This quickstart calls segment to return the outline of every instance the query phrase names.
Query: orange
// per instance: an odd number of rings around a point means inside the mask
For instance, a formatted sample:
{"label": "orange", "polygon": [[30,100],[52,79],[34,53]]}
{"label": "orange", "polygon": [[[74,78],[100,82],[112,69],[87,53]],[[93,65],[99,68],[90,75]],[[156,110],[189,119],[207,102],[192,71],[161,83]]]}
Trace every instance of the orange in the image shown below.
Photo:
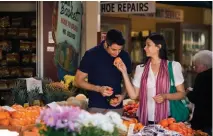
{"label": "orange", "polygon": [[25,119],[21,118],[20,117],[19,122],[20,126],[25,126],[26,124],[26,123]]}
{"label": "orange", "polygon": [[187,126],[182,122],[179,122],[178,125],[182,127],[183,127]]}
{"label": "orange", "polygon": [[121,59],[120,57],[116,57],[113,64],[116,66],[123,61]]}
{"label": "orange", "polygon": [[25,119],[27,123],[27,125],[33,124],[32,121],[31,117],[26,117]]}
{"label": "orange", "polygon": [[183,134],[183,131],[179,126],[176,131],[182,134]]}
{"label": "orange", "polygon": [[193,132],[192,128],[187,128],[187,132],[191,134],[193,133]]}
{"label": "orange", "polygon": [[0,120],[0,125],[7,126],[9,126],[9,119],[2,119],[4,120]]}
{"label": "orange", "polygon": [[164,127],[168,127],[169,124],[168,123],[167,119],[162,119],[164,120],[161,120],[159,124]]}
{"label": "orange", "polygon": [[168,119],[168,124],[171,124],[176,122],[177,121],[173,118],[168,118],[167,121]]}
{"label": "orange", "polygon": [[7,117],[7,116],[6,112],[2,111],[0,113],[0,120],[8,118]]}
{"label": "orange", "polygon": [[178,129],[178,125],[175,123],[169,125],[169,129],[175,131]]}
{"label": "orange", "polygon": [[14,126],[20,126],[20,121],[17,119],[11,119],[10,122],[11,125]]}
{"label": "orange", "polygon": [[6,118],[9,119],[10,117],[10,113],[9,112],[5,112]]}
{"label": "orange", "polygon": [[15,105],[12,106],[12,108],[17,109],[15,110],[22,109],[24,108],[20,105],[15,104]]}
{"label": "orange", "polygon": [[24,116],[24,113],[20,111],[14,111],[16,112],[12,112],[12,118],[20,118]]}
{"label": "orange", "polygon": [[26,111],[25,113],[26,117],[32,117],[31,111]]}

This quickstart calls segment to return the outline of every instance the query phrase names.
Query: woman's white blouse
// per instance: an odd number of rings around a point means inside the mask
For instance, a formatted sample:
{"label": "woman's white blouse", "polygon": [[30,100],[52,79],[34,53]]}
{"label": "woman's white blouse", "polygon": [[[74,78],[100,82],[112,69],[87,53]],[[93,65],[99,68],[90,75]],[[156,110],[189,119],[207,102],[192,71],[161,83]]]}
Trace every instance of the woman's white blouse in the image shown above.
{"label": "woman's white blouse", "polygon": [[[148,120],[150,121],[154,121],[155,102],[153,98],[156,94],[156,83],[157,75],[154,75],[154,74],[151,68],[151,64],[150,63],[150,67],[148,75],[147,84],[147,98],[148,116]],[[183,83],[184,81],[183,75],[182,72],[182,68],[179,62],[173,61],[172,63],[174,78],[175,82],[175,86],[177,86]],[[142,74],[145,68],[140,65],[138,65],[135,72],[134,77],[132,80],[133,85],[137,88],[140,88]],[[168,110],[169,115],[170,114],[169,111],[171,110]]]}

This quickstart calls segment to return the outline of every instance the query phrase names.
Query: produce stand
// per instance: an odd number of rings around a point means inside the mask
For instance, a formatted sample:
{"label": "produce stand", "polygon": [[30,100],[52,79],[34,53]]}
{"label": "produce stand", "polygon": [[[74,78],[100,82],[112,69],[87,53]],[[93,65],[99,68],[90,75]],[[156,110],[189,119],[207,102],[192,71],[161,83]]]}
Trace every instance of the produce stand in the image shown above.
{"label": "produce stand", "polygon": [[[8,106],[4,106],[0,107],[0,130],[5,129],[18,132],[20,136],[41,136],[39,132],[40,128],[36,125],[36,121],[40,116],[41,111],[45,109],[53,109],[57,107],[78,107],[82,110],[86,111],[88,106],[88,98],[83,94],[77,94],[73,91],[77,89],[73,85],[73,80],[71,76],[66,76],[65,81],[58,82],[54,82],[47,80],[43,81],[42,88],[43,86],[43,97],[37,97],[40,96],[38,90],[31,90],[31,94],[20,84],[22,83],[16,84],[19,88],[15,88],[14,92],[18,90],[21,94],[13,93],[14,101],[14,105]],[[184,136],[207,136],[207,134],[201,131],[196,131],[191,129],[189,124],[185,122],[177,122],[172,118],[168,118],[161,121],[157,124],[145,126],[138,121],[137,116],[137,112],[139,105],[138,101],[136,101],[129,99],[125,99],[123,102],[123,117],[118,116],[122,121],[122,125],[126,127],[126,130],[118,130],[119,136],[148,136],[160,134],[159,135],[179,136],[183,135]],[[53,97],[59,95],[60,92],[64,95],[60,95],[60,99]],[[90,113],[90,117],[91,115],[97,116],[93,113]],[[22,94],[27,94],[28,98]],[[20,97],[25,100],[20,101]],[[29,97],[32,100],[29,103]],[[28,119],[31,118],[31,120]]]}

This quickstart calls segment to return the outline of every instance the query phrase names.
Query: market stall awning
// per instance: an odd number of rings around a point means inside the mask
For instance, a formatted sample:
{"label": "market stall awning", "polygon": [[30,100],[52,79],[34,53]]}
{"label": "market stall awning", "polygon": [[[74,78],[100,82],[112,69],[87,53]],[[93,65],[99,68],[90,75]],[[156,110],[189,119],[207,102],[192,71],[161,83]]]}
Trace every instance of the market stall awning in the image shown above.
{"label": "market stall awning", "polygon": [[211,9],[212,7],[212,1],[156,1],[156,3],[166,4],[180,6],[185,6],[194,7],[209,8]]}

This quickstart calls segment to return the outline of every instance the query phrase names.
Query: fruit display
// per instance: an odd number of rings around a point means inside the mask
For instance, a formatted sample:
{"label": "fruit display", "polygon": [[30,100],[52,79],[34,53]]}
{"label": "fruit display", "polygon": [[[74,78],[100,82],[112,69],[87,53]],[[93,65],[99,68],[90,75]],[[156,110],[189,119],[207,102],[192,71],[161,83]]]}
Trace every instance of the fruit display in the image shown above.
{"label": "fruit display", "polygon": [[40,114],[41,107],[37,106],[33,106],[25,108],[20,105],[13,105],[11,108],[14,110],[7,110],[3,107],[0,108],[0,126],[25,126],[35,124],[37,118]]}
{"label": "fruit display", "polygon": [[208,136],[208,134],[201,131],[200,130],[196,131],[191,128],[182,122],[178,122],[178,124],[174,118],[167,118],[169,119],[164,119],[159,122],[159,126],[160,125],[164,128],[168,130],[176,131],[177,132],[184,136]]}
{"label": "fruit display", "polygon": [[132,118],[136,117],[137,110],[139,105],[139,103],[134,101],[129,101],[128,103],[124,105],[123,110],[124,110],[123,115],[124,116]]}
{"label": "fruit display", "polygon": [[128,129],[130,125],[130,124],[134,124],[134,133],[136,133],[140,131],[142,128],[143,130],[144,125],[141,124],[141,122],[140,124],[136,118],[128,118],[130,119],[126,118],[126,121],[124,118],[123,123],[127,128]]}
{"label": "fruit display", "polygon": [[87,109],[88,105],[88,100],[86,96],[82,94],[79,94],[75,97],[70,97],[66,100],[68,101],[63,101],[57,102],[58,105],[63,106],[77,106],[81,108],[82,109]]}
{"label": "fruit display", "polygon": [[160,125],[164,128],[168,130],[176,131],[177,132],[185,136],[192,136],[193,132],[193,130],[189,127],[185,125],[185,124],[181,122],[177,123],[176,122],[174,118],[167,118],[169,119],[164,119],[159,122]]}

